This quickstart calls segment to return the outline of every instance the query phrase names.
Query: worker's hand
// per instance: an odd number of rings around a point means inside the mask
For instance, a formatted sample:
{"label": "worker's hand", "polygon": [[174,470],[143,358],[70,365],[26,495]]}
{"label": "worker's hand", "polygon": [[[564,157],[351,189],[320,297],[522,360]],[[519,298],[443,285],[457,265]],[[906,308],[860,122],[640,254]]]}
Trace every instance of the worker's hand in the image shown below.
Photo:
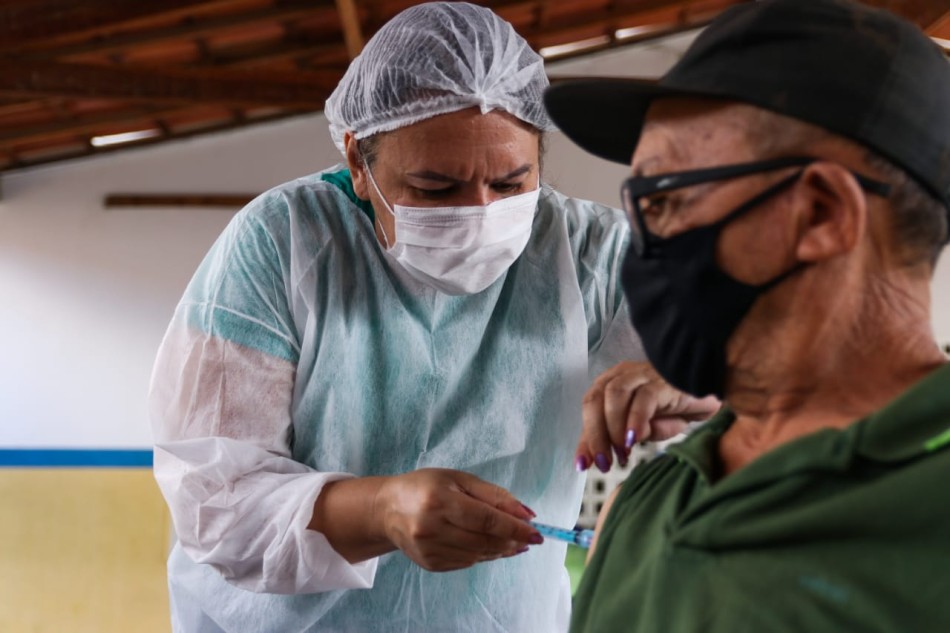
{"label": "worker's hand", "polygon": [[544,542],[542,536],[526,522],[535,515],[504,489],[459,471],[440,469],[424,469],[386,479],[381,485],[374,504],[373,512],[387,539],[421,567],[431,571],[449,571],[468,567],[476,563],[515,555],[527,550],[528,545]]}
{"label": "worker's hand", "polygon": [[575,463],[578,470],[585,470],[593,465],[603,472],[610,470],[613,459],[611,453],[615,454],[620,464],[625,466],[631,449],[635,442],[659,441],[673,437],[685,430],[689,422],[707,419],[718,410],[721,404],[715,397],[696,398],[675,389],[661,378],[648,362],[621,362],[599,376],[585,395],[583,402],[583,430],[576,450]]}

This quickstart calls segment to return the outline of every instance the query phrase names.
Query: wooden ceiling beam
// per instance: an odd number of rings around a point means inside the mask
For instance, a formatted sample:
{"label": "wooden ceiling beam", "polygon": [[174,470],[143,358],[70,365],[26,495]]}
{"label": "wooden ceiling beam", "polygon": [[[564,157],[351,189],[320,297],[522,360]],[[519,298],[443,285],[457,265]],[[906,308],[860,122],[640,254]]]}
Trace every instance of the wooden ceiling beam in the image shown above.
{"label": "wooden ceiling beam", "polygon": [[[113,145],[96,148],[86,144],[79,150],[69,151],[53,156],[43,155],[32,159],[30,153],[22,152],[13,155],[15,162],[0,167],[0,171],[8,171],[67,160],[112,152],[164,142],[188,138],[209,133],[226,131],[242,127],[246,124],[232,121],[213,125],[186,132],[176,132],[172,138],[148,138],[129,143]],[[280,120],[306,113],[302,110],[277,113],[266,117],[254,118],[253,123],[263,123]]]}
{"label": "wooden ceiling beam", "polygon": [[313,71],[282,75],[267,71],[260,72],[220,70],[207,71],[142,69],[42,62],[0,60],[0,90],[40,97],[50,97],[124,99],[176,103],[186,102],[272,105],[279,107],[322,107],[325,97],[336,85],[340,74],[330,71]]}
{"label": "wooden ceiling beam", "polygon": [[343,77],[348,59],[345,52],[343,43],[333,44],[319,44],[303,41],[285,41],[278,44],[246,51],[232,56],[215,55],[206,64],[206,66],[248,69],[287,61],[300,62],[315,58],[330,59],[339,59],[338,70],[338,77]]}
{"label": "wooden ceiling beam", "polygon": [[348,54],[351,60],[355,58],[361,51],[365,43],[362,32],[362,28],[358,11],[355,0],[335,0],[340,21]]}
{"label": "wooden ceiling beam", "polygon": [[487,4],[494,12],[504,11],[508,10],[513,11],[525,9],[537,10],[541,4],[546,4],[545,0],[496,0]]}
{"label": "wooden ceiling beam", "polygon": [[922,29],[926,30],[938,21],[947,13],[947,5],[945,0],[862,0],[867,4],[886,9],[915,23]]}
{"label": "wooden ceiling beam", "polygon": [[946,40],[950,40],[950,9],[944,15],[932,23],[926,30],[927,34],[933,37],[940,38]]}
{"label": "wooden ceiling beam", "polygon": [[718,7],[729,6],[746,2],[752,2],[756,0],[644,0],[613,0],[607,10],[588,14],[593,15],[609,16],[610,14],[627,15],[645,14],[659,10],[671,10],[675,8],[682,8],[682,5],[694,5],[708,7]]}
{"label": "wooden ceiling beam", "polygon": [[101,114],[64,121],[28,126],[22,126],[13,131],[0,133],[0,149],[43,142],[67,136],[96,135],[107,129],[114,130],[125,127],[127,132],[134,128],[142,129],[159,126],[156,119],[189,113],[193,108],[144,108],[121,113]]}
{"label": "wooden ceiling beam", "polygon": [[[192,111],[193,106],[165,108],[139,108],[128,111],[106,113],[28,126],[21,126],[8,133],[0,133],[0,149],[41,142],[68,136],[94,135],[118,128],[141,129],[160,125],[163,118],[180,116]],[[287,42],[282,45],[270,48],[263,54],[254,53],[237,59],[213,60],[210,65],[229,68],[252,68],[259,65],[289,60],[301,61],[316,58],[323,58],[337,54],[344,61],[343,44],[321,45]],[[51,99],[42,101],[30,100],[0,105],[0,115],[34,111],[38,106],[50,103]],[[341,77],[345,69],[345,64],[335,69],[337,77]],[[327,90],[320,103],[330,94]]]}
{"label": "wooden ceiling beam", "polygon": [[[134,47],[142,47],[188,39],[200,38],[233,28],[251,24],[272,23],[314,15],[322,8],[313,0],[290,0],[279,5],[265,9],[247,12],[220,18],[211,18],[184,24],[137,33],[125,33],[110,37],[63,46],[46,48],[41,51],[23,53],[22,57],[29,59],[50,59],[55,58],[61,61],[78,61],[91,55],[105,55],[125,50]],[[333,6],[326,3],[330,14]]]}
{"label": "wooden ceiling beam", "polygon": [[221,208],[233,210],[242,208],[259,194],[197,193],[171,194],[119,193],[105,195],[103,202],[104,208],[159,207],[184,207]]}
{"label": "wooden ceiling beam", "polygon": [[192,15],[195,11],[234,6],[233,0],[138,0],[130,1],[98,0],[20,0],[0,3],[0,50],[14,52],[60,43],[74,42],[155,20],[159,18],[170,19]]}
{"label": "wooden ceiling beam", "polygon": [[[661,25],[672,30],[682,30],[683,26],[693,21],[705,24],[710,15],[747,0],[682,0],[678,1],[662,0],[647,0],[636,3],[636,9],[612,8],[606,11],[588,13],[582,19],[551,21],[546,27],[521,32],[533,47],[538,48],[559,44],[569,43],[576,38],[576,33],[588,30],[597,30],[600,34],[612,37],[615,31],[631,25],[656,25],[656,21],[650,21],[651,14],[661,10],[679,15],[678,21]],[[690,12],[698,13],[694,20],[689,19]]]}
{"label": "wooden ceiling beam", "polygon": [[[677,35],[708,26],[712,21],[712,17],[704,16],[698,19],[686,21],[672,26],[660,27],[621,39],[611,39],[599,44],[592,44],[579,51],[547,56],[547,61],[561,61],[571,58],[625,46],[631,46]],[[572,79],[572,77],[552,76],[548,78],[553,83],[567,79]]]}
{"label": "wooden ceiling beam", "polygon": [[52,100],[48,99],[36,100],[38,99],[25,99],[21,98],[12,99],[0,105],[0,119],[7,116],[14,115],[21,115],[25,113],[32,113],[38,110],[44,110],[48,108]]}

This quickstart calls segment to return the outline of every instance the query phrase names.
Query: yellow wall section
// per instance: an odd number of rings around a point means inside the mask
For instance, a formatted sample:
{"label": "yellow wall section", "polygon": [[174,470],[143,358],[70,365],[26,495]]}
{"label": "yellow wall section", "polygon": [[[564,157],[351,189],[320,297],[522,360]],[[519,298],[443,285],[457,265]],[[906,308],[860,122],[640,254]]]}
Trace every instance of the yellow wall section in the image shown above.
{"label": "yellow wall section", "polygon": [[150,469],[62,469],[0,469],[0,631],[14,633],[168,633],[170,629],[165,566],[169,540],[169,516]]}

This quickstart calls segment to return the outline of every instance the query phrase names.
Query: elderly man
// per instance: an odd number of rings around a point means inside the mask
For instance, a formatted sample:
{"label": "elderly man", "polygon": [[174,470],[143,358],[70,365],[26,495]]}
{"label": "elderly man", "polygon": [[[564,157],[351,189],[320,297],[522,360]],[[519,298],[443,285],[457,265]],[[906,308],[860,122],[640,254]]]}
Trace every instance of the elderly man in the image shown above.
{"label": "elderly man", "polygon": [[670,383],[695,395],[718,394],[727,405],[712,421],[666,455],[637,469],[619,491],[598,532],[598,545],[576,596],[572,632],[950,631],[950,503],[950,367],[932,336],[929,309],[931,272],[947,238],[950,203],[950,63],[918,28],[890,14],[845,0],[768,0],[736,6],[713,23],[659,83],[630,80],[584,80],[558,84],[545,95],[549,112],[569,137],[593,154],[633,166],[621,193],[634,234],[622,273],[632,316],[656,368]]}

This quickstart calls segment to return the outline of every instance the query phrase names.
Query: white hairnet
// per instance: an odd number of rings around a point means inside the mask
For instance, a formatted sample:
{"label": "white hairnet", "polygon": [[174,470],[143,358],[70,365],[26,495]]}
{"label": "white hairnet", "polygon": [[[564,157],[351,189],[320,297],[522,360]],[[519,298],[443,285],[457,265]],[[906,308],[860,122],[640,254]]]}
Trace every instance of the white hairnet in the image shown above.
{"label": "white hairnet", "polygon": [[355,58],[324,107],[334,142],[342,153],[344,132],[348,130],[360,138],[410,125],[428,118],[472,107],[479,107],[484,114],[498,108],[542,130],[556,129],[543,108],[542,94],[548,83],[542,59],[512,27],[489,9],[463,2],[431,2],[406,9],[383,26],[369,41],[360,55]]}

